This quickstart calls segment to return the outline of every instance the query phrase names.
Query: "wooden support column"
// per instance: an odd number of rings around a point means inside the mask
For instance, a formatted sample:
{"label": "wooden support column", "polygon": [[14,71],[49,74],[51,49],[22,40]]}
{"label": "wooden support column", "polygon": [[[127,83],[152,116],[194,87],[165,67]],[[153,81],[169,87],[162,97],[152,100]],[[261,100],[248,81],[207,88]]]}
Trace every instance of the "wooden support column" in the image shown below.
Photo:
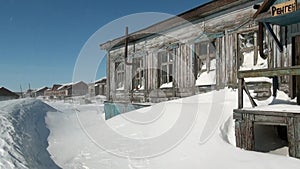
{"label": "wooden support column", "polygon": [[239,78],[238,81],[238,109],[242,109],[243,107],[243,89],[244,79],[243,78]]}
{"label": "wooden support column", "polygon": [[294,137],[295,135],[294,139],[295,147],[294,145],[295,149],[295,156],[293,157],[300,158],[300,118],[298,117],[296,118],[294,118],[294,133],[295,131]]}
{"label": "wooden support column", "polygon": [[248,114],[243,114],[243,118],[244,122],[243,127],[244,127],[243,131],[244,129],[243,136],[243,148],[246,150],[253,150],[254,148],[254,125],[253,127],[254,121],[254,115]]}
{"label": "wooden support column", "polygon": [[295,139],[295,134],[294,123],[294,119],[295,118],[292,117],[288,118],[287,130],[288,138],[289,154],[289,156],[294,157],[296,153],[295,152],[296,148],[295,150],[295,143],[294,145]]}
{"label": "wooden support column", "polygon": [[243,142],[241,135],[242,137],[242,131],[243,133],[242,126],[242,121],[240,120],[235,120],[235,129],[236,145],[237,147],[242,148],[242,140]]}

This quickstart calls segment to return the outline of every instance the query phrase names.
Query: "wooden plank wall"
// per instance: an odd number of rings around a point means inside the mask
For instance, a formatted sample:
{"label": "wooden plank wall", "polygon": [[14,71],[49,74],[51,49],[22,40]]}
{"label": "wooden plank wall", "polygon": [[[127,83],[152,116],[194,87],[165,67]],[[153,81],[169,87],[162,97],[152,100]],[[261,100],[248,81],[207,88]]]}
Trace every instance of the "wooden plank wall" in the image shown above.
{"label": "wooden plank wall", "polygon": [[[216,33],[216,32],[225,34],[215,39],[216,49],[216,58],[217,68],[216,73],[217,88],[222,88],[226,86],[237,87],[237,31],[244,28],[236,28],[238,27],[249,19],[255,11],[252,7],[251,3],[248,4],[237,7],[203,18],[191,25],[172,30],[159,36],[146,38],[135,42],[129,45],[129,56],[133,56],[135,52],[145,52],[144,58],[145,76],[145,91],[141,91],[146,93],[159,88],[159,66],[158,52],[166,45],[178,43],[178,47],[174,59],[173,77],[175,81],[174,85],[179,92],[185,93],[185,95],[192,95],[195,91],[195,78],[192,66],[193,60],[193,53],[192,49],[198,37],[200,37],[204,34]],[[116,91],[116,80],[114,63],[117,57],[122,57],[124,54],[124,46],[110,51],[108,70],[110,71],[109,79],[109,85],[110,85],[108,94],[112,96],[117,93],[126,95],[130,94],[132,87],[132,66],[125,66],[125,75],[126,73],[125,87],[125,91]],[[245,28],[250,28],[255,24],[251,23],[246,24]],[[231,30],[230,34],[227,30]],[[130,57],[128,62],[131,62]],[[238,29],[235,31],[231,31],[235,29]],[[203,40],[209,40],[208,38]]]}

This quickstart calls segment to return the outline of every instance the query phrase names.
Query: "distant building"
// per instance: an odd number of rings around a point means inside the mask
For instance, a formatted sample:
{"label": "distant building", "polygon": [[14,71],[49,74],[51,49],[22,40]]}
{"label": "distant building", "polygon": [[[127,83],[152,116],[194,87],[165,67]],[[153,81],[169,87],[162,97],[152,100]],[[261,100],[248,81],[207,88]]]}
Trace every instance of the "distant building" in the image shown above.
{"label": "distant building", "polygon": [[80,82],[64,84],[62,85],[55,84],[51,89],[46,89],[44,93],[45,96],[51,99],[54,98],[63,99],[67,97],[75,96],[79,96],[86,95],[88,92],[88,85],[85,83],[81,81]]}
{"label": "distant building", "polygon": [[28,89],[25,94],[25,97],[33,97],[34,91],[33,89]]}
{"label": "distant building", "polygon": [[3,87],[1,87],[0,90],[0,101],[15,99],[18,99],[20,96],[17,94]]}
{"label": "distant building", "polygon": [[96,81],[95,84],[95,95],[106,95],[106,82],[107,80],[105,76],[104,78],[102,78]]}
{"label": "distant building", "polygon": [[66,84],[65,84],[58,88],[57,91],[58,89],[58,95],[56,96],[63,98],[65,97],[78,96],[86,95],[88,92],[88,85],[82,81],[79,82]]}
{"label": "distant building", "polygon": [[55,84],[51,87],[53,88],[46,89],[44,92],[44,96],[50,99],[56,98],[56,97],[58,94],[58,88],[62,86],[63,85],[57,84]]}
{"label": "distant building", "polygon": [[91,83],[89,83],[88,86],[88,93],[90,97],[92,97],[96,95],[95,92],[95,83],[93,82]]}
{"label": "distant building", "polygon": [[92,83],[88,84],[88,92],[90,96],[102,95],[106,95],[106,77],[102,77],[104,78],[101,78]]}
{"label": "distant building", "polygon": [[44,96],[46,90],[50,88],[47,87],[42,87],[40,88],[35,90],[32,95],[35,97]]}

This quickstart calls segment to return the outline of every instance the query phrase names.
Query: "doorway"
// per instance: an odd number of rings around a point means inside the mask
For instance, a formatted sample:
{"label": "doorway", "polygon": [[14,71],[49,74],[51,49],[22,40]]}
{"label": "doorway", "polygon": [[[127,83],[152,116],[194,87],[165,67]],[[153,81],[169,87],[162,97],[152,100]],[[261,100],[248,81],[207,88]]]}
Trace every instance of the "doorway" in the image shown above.
{"label": "doorway", "polygon": [[[300,37],[299,35],[292,38],[292,66],[296,66],[300,65]],[[299,75],[297,76],[292,76],[291,85],[291,98],[293,98],[297,97],[297,104],[300,105],[300,77]]]}
{"label": "doorway", "polygon": [[269,152],[273,154],[283,155],[285,156],[289,154],[288,149],[287,127],[288,126],[272,125],[254,124],[254,151],[263,152]]}

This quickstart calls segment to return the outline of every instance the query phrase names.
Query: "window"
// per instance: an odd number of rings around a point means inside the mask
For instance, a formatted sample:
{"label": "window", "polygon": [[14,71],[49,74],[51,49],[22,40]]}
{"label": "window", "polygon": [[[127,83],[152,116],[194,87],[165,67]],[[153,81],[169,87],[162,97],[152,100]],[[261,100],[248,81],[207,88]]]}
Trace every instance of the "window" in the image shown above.
{"label": "window", "polygon": [[245,32],[238,34],[238,40],[239,60],[239,69],[242,70],[260,69],[267,68],[268,66],[267,59],[264,59],[260,57],[258,50],[257,37],[257,33],[255,32]]}
{"label": "window", "polygon": [[[210,42],[202,42],[204,43],[199,43],[195,44],[195,48],[197,67],[195,70],[199,73],[206,71],[214,70],[215,69],[215,65],[212,65],[210,62],[210,61],[215,59],[216,55],[216,51],[214,42],[208,43]],[[214,67],[211,67],[212,66]]]}
{"label": "window", "polygon": [[238,35],[239,43],[239,47],[241,52],[251,51],[254,50],[254,45],[255,47],[254,40],[254,32],[250,32],[246,33],[241,33]]}
{"label": "window", "polygon": [[133,73],[134,77],[133,82],[133,89],[140,90],[144,90],[144,71],[143,58],[141,57],[137,58],[133,58],[133,64],[134,62],[133,69]]}
{"label": "window", "polygon": [[212,42],[205,42],[197,43],[196,42],[194,51],[196,56],[195,55],[194,62],[194,67],[193,69],[196,76],[196,86],[215,85],[216,83],[216,52],[215,43],[214,41]]}
{"label": "window", "polygon": [[171,51],[165,51],[159,52],[158,56],[160,57],[161,63],[161,69],[160,73],[161,79],[161,84],[165,84],[168,83],[173,82],[173,60],[174,56],[173,56],[176,50],[174,49]]}
{"label": "window", "polygon": [[119,90],[124,90],[125,73],[125,67],[124,62],[117,62],[115,63],[116,77],[116,89]]}

